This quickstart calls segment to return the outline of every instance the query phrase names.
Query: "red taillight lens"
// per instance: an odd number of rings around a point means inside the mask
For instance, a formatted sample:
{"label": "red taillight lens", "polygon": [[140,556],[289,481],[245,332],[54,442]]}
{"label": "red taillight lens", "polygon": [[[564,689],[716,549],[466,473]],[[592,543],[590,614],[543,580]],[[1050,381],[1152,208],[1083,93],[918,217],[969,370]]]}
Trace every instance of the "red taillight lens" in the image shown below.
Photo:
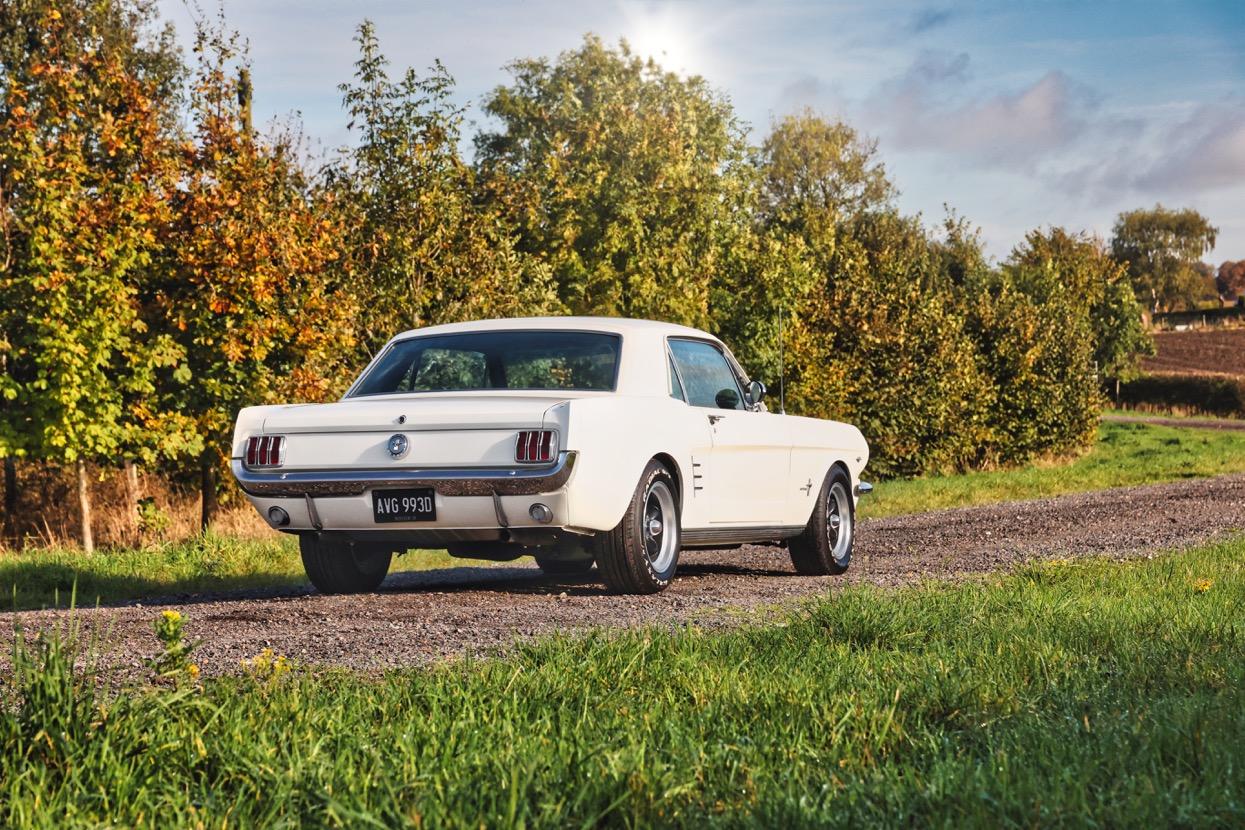
{"label": "red taillight lens", "polygon": [[518,432],[515,456],[516,461],[523,463],[539,463],[552,461],[556,452],[556,447],[553,430],[526,430]]}
{"label": "red taillight lens", "polygon": [[253,436],[248,438],[245,451],[245,464],[249,467],[275,467],[281,465],[285,438],[281,436]]}

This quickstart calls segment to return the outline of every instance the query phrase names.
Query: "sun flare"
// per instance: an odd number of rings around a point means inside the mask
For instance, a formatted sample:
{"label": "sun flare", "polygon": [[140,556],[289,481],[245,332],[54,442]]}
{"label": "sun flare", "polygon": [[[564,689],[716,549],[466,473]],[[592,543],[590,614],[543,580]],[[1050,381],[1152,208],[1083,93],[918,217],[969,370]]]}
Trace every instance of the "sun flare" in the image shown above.
{"label": "sun flare", "polygon": [[623,5],[625,22],[624,36],[636,54],[645,58],[651,58],[665,69],[684,74],[703,74],[706,68],[704,64],[705,57],[699,45],[703,29],[679,10],[668,7],[656,7],[649,5]]}

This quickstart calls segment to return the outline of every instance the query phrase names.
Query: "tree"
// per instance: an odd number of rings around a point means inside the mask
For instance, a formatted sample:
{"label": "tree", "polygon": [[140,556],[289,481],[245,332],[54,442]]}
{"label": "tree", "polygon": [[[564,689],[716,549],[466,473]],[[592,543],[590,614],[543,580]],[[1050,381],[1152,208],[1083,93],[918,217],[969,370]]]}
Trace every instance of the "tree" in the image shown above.
{"label": "tree", "polygon": [[1215,281],[1217,292],[1224,303],[1236,302],[1245,292],[1245,260],[1238,261],[1226,261],[1221,264],[1216,272]]}
{"label": "tree", "polygon": [[1073,234],[1062,228],[1054,228],[1044,231],[1034,230],[1027,234],[1025,242],[1013,250],[1010,260],[1014,266],[1047,271],[1087,308],[1093,340],[1092,364],[1104,380],[1128,380],[1137,374],[1140,355],[1154,354],[1154,345],[1143,324],[1142,310],[1135,297],[1125,265],[1113,260],[1102,241],[1087,234]]}
{"label": "tree", "polygon": [[538,58],[512,63],[513,84],[497,88],[484,102],[484,111],[500,123],[499,129],[479,134],[475,144],[487,196],[517,229],[519,249],[549,264],[562,304],[573,313],[650,317],[709,327],[710,282],[723,269],[723,255],[740,224],[739,206],[746,189],[744,133],[727,102],[698,77],[682,78],[632,54],[624,41],[616,50],[590,35],[577,50],[563,53],[554,63]]}
{"label": "tree", "polygon": [[807,109],[802,114],[789,116],[774,126],[756,154],[755,163],[761,172],[759,207],[761,221],[770,227],[785,226],[803,227],[812,217],[825,216],[842,219],[889,207],[896,193],[882,163],[877,160],[876,142],[862,138],[849,124],[822,119]]}
{"label": "tree", "polygon": [[295,157],[296,146],[288,134],[257,136],[247,122],[248,100],[241,94],[245,58],[231,33],[200,26],[196,40],[197,63],[190,100],[195,134],[181,145],[178,186],[171,196],[172,218],[162,238],[161,257],[152,269],[145,299],[150,319],[178,343],[187,358],[164,376],[165,396],[192,420],[200,451],[197,458],[202,492],[202,524],[206,529],[214,512],[218,470],[224,457],[237,411],[243,406],[285,400],[322,400],[341,388],[343,358],[352,348],[353,298],[329,278],[342,233],[327,211],[307,197],[309,186]]}
{"label": "tree", "polygon": [[1114,226],[1110,249],[1115,259],[1125,265],[1137,295],[1146,299],[1152,312],[1195,306],[1203,291],[1202,280],[1196,269],[1201,257],[1214,247],[1218,229],[1210,224],[1208,219],[1192,209],[1170,210],[1157,204],[1152,210],[1140,209],[1120,214]]}
{"label": "tree", "polygon": [[152,254],[171,178],[170,91],[177,64],[167,38],[147,38],[143,26],[152,19],[149,4],[113,1],[56,3],[25,0],[0,6],[0,55],[4,84],[0,106],[0,204],[3,245],[0,276],[0,455],[35,457],[73,465],[77,473],[83,547],[94,548],[86,462],[111,461],[151,441],[142,405],[154,388],[156,370],[177,360],[175,343],[147,332],[138,300],[138,281]]}
{"label": "tree", "polygon": [[798,414],[847,420],[859,426],[871,444],[871,466],[882,475],[905,476],[967,467],[977,461],[986,436],[985,417],[993,402],[993,392],[978,368],[976,354],[950,294],[940,288],[938,252],[917,219],[884,211],[855,216],[840,226],[831,253],[823,260],[822,285],[813,295],[811,310],[797,322],[791,336],[790,400]]}
{"label": "tree", "polygon": [[438,62],[425,78],[408,69],[398,81],[389,78],[372,23],[364,21],[355,37],[360,49],[354,82],[341,85],[343,103],[359,141],[324,169],[321,193],[333,202],[345,234],[339,271],[358,303],[356,328],[364,362],[394,334],[406,329],[466,319],[532,313],[550,306],[554,298],[546,266],[516,251],[513,240],[491,206],[475,204],[475,172],[458,156],[462,111],[450,101],[454,81]]}

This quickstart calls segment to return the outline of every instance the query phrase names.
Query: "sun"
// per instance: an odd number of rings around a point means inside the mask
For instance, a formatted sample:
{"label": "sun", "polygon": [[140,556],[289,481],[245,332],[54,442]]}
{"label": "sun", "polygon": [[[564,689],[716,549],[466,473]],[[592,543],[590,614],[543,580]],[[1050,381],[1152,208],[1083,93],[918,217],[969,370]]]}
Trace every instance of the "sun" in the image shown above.
{"label": "sun", "polygon": [[622,9],[625,22],[623,33],[635,54],[645,58],[651,58],[665,69],[682,74],[703,74],[705,70],[705,57],[701,49],[701,36],[704,30],[678,9],[667,6],[660,7],[644,4],[623,4]]}

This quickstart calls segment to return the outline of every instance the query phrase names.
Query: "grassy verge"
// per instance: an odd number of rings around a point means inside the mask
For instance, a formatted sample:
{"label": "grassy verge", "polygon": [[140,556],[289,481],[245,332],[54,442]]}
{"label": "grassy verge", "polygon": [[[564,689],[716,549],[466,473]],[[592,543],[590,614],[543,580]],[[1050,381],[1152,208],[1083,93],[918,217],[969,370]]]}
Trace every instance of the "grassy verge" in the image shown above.
{"label": "grassy verge", "polygon": [[876,517],[995,502],[1033,498],[1245,471],[1245,433],[1170,427],[1141,423],[1107,423],[1100,424],[1098,441],[1088,453],[1069,462],[1037,463],[1012,469],[877,483],[874,494],[861,501],[861,515]]}
{"label": "grassy verge", "polygon": [[[67,606],[76,585],[78,606],[149,597],[261,587],[275,588],[307,584],[295,538],[275,534],[268,540],[245,540],[210,534],[185,541],[140,549],[104,549],[87,556],[81,550],[56,548],[0,552],[0,609]],[[483,564],[475,561],[453,559],[442,551],[414,551],[394,559],[392,571],[414,570]]]}
{"label": "grassy verge", "polygon": [[504,660],[456,662],[369,679],[350,674],[256,669],[251,676],[182,683],[180,690],[139,690],[104,701],[67,671],[68,658],[53,651],[18,660],[8,705],[0,709],[0,822],[10,826],[298,825],[333,826],[841,826],[909,824],[959,826],[1240,826],[1245,814],[1245,540],[1144,561],[1052,563],[982,583],[891,590],[857,587],[807,607],[781,624],[716,634],[690,629],[545,639]]}

